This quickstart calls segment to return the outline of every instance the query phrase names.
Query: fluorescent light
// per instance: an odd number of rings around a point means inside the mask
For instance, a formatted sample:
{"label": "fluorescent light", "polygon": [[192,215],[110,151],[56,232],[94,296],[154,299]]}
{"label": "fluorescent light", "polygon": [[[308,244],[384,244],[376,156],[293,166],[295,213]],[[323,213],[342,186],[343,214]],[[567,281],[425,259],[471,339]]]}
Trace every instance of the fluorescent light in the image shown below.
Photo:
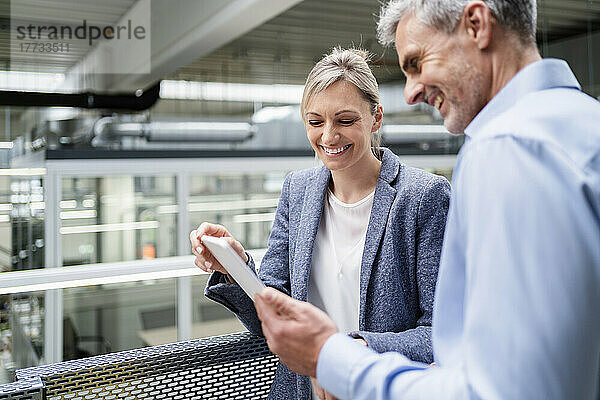
{"label": "fluorescent light", "polygon": [[384,125],[383,128],[384,133],[392,133],[390,134],[399,133],[448,133],[447,129],[442,125]]}
{"label": "fluorescent light", "polygon": [[31,210],[44,210],[45,208],[45,202],[33,202],[29,204]]}
{"label": "fluorescent light", "polygon": [[59,205],[61,209],[72,209],[77,208],[77,201],[75,200],[62,200],[64,201],[60,201]]}
{"label": "fluorescent light", "polygon": [[[277,206],[279,198],[267,198],[263,199],[240,200],[213,202],[191,203],[188,206],[188,212],[194,212],[226,211],[249,209],[272,208]],[[178,212],[178,205],[165,205],[157,207],[157,212],[160,214],[174,214]]]}
{"label": "fluorescent light", "polygon": [[13,144],[12,140],[11,142],[4,141],[0,141],[0,149],[11,149],[13,148]]}
{"label": "fluorescent light", "polygon": [[102,232],[121,231],[145,229],[155,229],[159,227],[158,221],[145,221],[143,222],[121,223],[108,224],[86,225],[82,226],[62,227],[60,229],[60,233],[65,235],[67,234],[90,233]]}
{"label": "fluorescent light", "polygon": [[158,206],[157,209],[157,213],[162,214],[176,214],[178,211],[178,206],[176,205],[166,205],[164,206]]}
{"label": "fluorescent light", "polygon": [[[234,131],[249,131],[251,127],[248,123],[244,122],[201,122],[197,121],[181,122],[163,122],[157,121],[152,123],[152,128],[161,131],[177,130],[178,131],[200,131],[204,130],[209,131],[223,131],[227,132]],[[121,124],[122,126],[127,124]]]}
{"label": "fluorescent light", "polygon": [[246,84],[214,82],[207,82],[162,80],[160,90],[160,97],[164,99],[197,100],[224,101],[257,102],[285,104],[300,104],[304,87],[301,85],[282,85]]}
{"label": "fluorescent light", "polygon": [[48,107],[46,113],[45,119],[50,121],[59,120],[71,119],[77,116],[79,112],[76,108],[70,107]]}
{"label": "fluorescent light", "polygon": [[82,202],[83,207],[90,208],[96,207],[95,206],[95,200],[93,199],[84,199]]}
{"label": "fluorescent light", "polygon": [[298,107],[290,106],[280,106],[278,107],[264,107],[259,110],[253,114],[252,119],[253,123],[265,123],[276,120],[280,120],[285,118],[291,115],[296,115],[299,120],[301,119],[300,112]]}
{"label": "fluorescent light", "polygon": [[75,219],[90,218],[94,218],[97,216],[97,212],[94,210],[77,210],[75,211],[66,211],[60,212],[60,218],[63,219]]}
{"label": "fluorescent light", "polygon": [[0,169],[0,176],[37,176],[46,174],[46,168],[11,168],[9,169]]}
{"label": "fluorescent light", "polygon": [[275,217],[275,213],[258,213],[254,214],[247,214],[237,215],[233,217],[233,223],[240,223],[263,222],[268,222],[273,221]]}
{"label": "fluorescent light", "polygon": [[267,198],[265,199],[242,200],[232,201],[215,202],[195,203],[190,203],[188,206],[188,212],[194,212],[219,211],[226,211],[257,208],[271,208],[277,206],[279,198]]}
{"label": "fluorescent light", "polygon": [[13,71],[0,71],[0,90],[22,91],[29,92],[46,92],[71,93],[73,89],[64,85],[65,78],[65,74],[48,73]]}
{"label": "fluorescent light", "polygon": [[12,204],[8,203],[4,203],[0,204],[0,212],[2,212],[11,211],[13,207]]}

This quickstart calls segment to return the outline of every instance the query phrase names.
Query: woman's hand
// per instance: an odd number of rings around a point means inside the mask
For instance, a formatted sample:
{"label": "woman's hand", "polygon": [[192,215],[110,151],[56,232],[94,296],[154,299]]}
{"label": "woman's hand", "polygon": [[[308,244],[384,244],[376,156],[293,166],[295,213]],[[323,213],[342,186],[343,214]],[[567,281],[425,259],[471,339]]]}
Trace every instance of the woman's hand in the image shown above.
{"label": "woman's hand", "polygon": [[209,272],[217,271],[229,276],[227,272],[223,267],[210,252],[207,247],[202,244],[200,239],[203,235],[207,235],[217,237],[223,237],[228,243],[245,262],[248,263],[248,258],[243,247],[227,230],[224,226],[220,225],[203,222],[198,228],[190,233],[190,240],[192,248],[192,252],[196,257],[194,261],[195,265],[204,271]]}

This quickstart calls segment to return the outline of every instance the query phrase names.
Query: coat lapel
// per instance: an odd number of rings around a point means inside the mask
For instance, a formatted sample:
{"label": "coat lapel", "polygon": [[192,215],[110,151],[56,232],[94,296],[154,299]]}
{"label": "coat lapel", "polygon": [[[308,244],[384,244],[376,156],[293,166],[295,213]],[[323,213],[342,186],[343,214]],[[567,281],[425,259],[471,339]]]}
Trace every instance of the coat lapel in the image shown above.
{"label": "coat lapel", "polygon": [[390,185],[396,179],[400,167],[400,163],[397,157],[387,149],[383,149],[382,163],[378,180],[375,191],[371,213],[367,230],[361,266],[360,285],[360,304],[359,329],[364,329],[365,319],[366,297],[372,269],[377,254],[385,231],[387,227],[387,222],[390,210],[396,195],[396,189]]}
{"label": "coat lapel", "polygon": [[324,201],[330,177],[330,171],[324,166],[316,171],[315,175],[306,190],[301,213],[298,236],[293,264],[292,279],[292,288],[296,288],[296,299],[303,301],[307,301],[307,290],[310,274],[313,247],[319,224],[322,213]]}

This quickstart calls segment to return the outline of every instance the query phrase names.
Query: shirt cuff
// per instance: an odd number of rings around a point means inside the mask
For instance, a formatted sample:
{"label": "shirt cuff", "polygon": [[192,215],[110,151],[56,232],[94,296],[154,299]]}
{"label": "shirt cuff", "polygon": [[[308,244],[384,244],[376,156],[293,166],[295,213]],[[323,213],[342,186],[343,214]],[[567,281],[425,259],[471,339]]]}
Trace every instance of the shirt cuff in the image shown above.
{"label": "shirt cuff", "polygon": [[[351,383],[353,367],[361,360],[374,353],[367,347],[358,343],[353,339],[347,335],[342,333],[336,333],[327,340],[320,351],[317,366],[316,374],[320,385],[328,392],[339,398],[352,398]],[[343,364],[344,368],[340,368]]]}

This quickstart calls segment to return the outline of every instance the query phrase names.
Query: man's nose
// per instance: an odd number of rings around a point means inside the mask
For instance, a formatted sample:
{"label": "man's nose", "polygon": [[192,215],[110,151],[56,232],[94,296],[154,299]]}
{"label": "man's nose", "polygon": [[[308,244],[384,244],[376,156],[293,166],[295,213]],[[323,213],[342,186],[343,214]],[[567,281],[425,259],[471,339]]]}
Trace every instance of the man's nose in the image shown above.
{"label": "man's nose", "polygon": [[407,78],[407,79],[404,91],[405,99],[408,104],[413,105],[425,101],[424,96],[425,90],[425,86],[421,83],[413,79]]}

